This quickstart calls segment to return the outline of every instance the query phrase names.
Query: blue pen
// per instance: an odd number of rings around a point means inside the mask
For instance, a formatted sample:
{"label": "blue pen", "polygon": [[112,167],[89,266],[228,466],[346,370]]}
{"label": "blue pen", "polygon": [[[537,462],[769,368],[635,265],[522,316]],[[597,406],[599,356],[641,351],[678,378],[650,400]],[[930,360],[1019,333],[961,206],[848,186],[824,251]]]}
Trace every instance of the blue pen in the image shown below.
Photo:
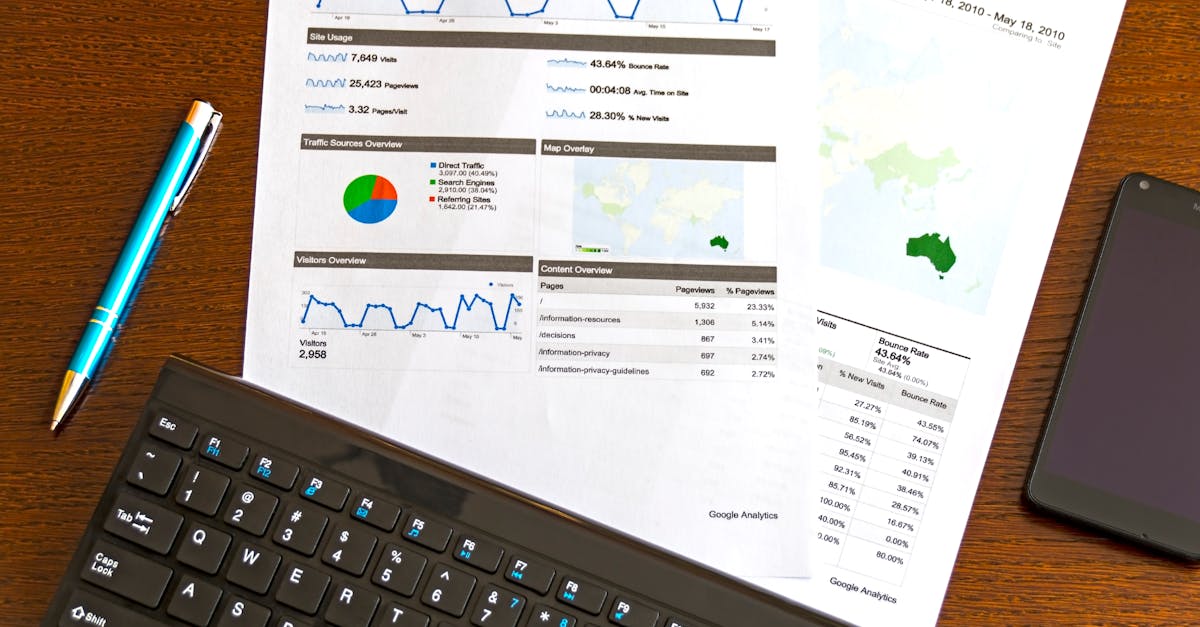
{"label": "blue pen", "polygon": [[219,130],[222,117],[208,102],[196,100],[179,130],[115,265],[68,367],[52,418],[51,431],[55,430],[76,405],[97,372],[151,257],[169,216],[178,212],[205,159]]}

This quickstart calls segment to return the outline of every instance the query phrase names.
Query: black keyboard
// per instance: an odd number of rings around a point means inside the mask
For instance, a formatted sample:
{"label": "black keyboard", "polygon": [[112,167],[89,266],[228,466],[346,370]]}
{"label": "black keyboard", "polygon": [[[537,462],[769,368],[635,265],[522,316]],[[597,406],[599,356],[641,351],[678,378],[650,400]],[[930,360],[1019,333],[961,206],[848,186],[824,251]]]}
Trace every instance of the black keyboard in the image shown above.
{"label": "black keyboard", "polygon": [[246,383],[175,356],[166,363],[47,612],[42,625],[109,627],[169,624],[270,627],[316,625],[418,627],[678,627],[827,625],[836,621],[604,527]]}

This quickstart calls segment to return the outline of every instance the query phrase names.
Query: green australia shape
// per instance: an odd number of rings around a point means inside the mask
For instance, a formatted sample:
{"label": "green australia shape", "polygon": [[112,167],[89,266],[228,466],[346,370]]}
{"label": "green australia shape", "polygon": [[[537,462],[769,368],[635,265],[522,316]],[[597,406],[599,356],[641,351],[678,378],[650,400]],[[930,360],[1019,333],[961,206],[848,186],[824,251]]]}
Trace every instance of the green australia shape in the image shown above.
{"label": "green australia shape", "polygon": [[909,238],[907,242],[906,254],[911,257],[926,257],[938,272],[943,274],[938,279],[944,279],[944,273],[948,272],[956,263],[957,257],[950,244],[950,236],[942,240],[939,233],[932,233],[917,237]]}
{"label": "green australia shape", "polygon": [[710,240],[710,246],[719,247],[723,250],[728,250],[729,245],[729,241],[722,235],[718,235]]}

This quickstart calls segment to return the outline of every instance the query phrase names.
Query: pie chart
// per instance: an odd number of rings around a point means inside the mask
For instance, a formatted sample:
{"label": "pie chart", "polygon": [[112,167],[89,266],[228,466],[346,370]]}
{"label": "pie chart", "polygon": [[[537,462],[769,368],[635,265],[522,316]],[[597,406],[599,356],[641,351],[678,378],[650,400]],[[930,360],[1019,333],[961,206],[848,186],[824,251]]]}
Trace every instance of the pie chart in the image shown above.
{"label": "pie chart", "polygon": [[382,176],[371,174],[356,177],[346,188],[343,197],[344,207],[349,216],[358,222],[366,224],[374,224],[382,221],[390,216],[397,206],[397,194],[395,188],[391,182]]}

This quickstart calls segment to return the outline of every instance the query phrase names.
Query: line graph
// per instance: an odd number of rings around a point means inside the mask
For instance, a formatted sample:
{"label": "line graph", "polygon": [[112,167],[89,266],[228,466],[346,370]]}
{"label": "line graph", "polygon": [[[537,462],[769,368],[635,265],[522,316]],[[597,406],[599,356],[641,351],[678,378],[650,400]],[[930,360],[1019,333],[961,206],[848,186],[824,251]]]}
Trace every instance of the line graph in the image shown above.
{"label": "line graph", "polygon": [[306,87],[330,88],[344,88],[346,85],[346,78],[330,79],[319,79],[307,78],[305,84]]}
{"label": "line graph", "polygon": [[568,58],[563,58],[561,59],[552,59],[547,61],[547,65],[554,67],[584,68],[588,66],[587,62]]}
{"label": "line graph", "polygon": [[546,111],[545,113],[545,117],[551,119],[564,119],[581,120],[586,119],[586,112],[584,111],[572,112],[565,109],[558,109],[560,110]]}
{"label": "line graph", "polygon": [[332,54],[307,52],[307,60],[314,62],[346,62],[349,58],[349,53],[336,53]]}
{"label": "line graph", "polygon": [[[502,318],[496,313],[496,303],[475,292],[468,301],[466,294],[459,294],[452,318],[447,318],[446,308],[419,301],[415,303],[407,320],[401,323],[397,318],[395,308],[385,303],[366,303],[356,322],[353,317],[348,319],[345,312],[334,300],[325,301],[310,293],[300,320],[300,326],[310,326],[309,316],[319,311],[333,310],[342,329],[360,329],[367,328],[368,316],[377,310],[383,313],[372,316],[372,320],[379,319],[385,329],[389,326],[393,330],[409,330],[418,324],[418,318],[422,313],[429,312],[424,318],[433,318],[435,327],[440,318],[441,330],[448,331],[460,330],[460,320],[465,313],[474,313],[476,307],[481,304],[487,309],[490,316],[493,331],[506,332],[513,321],[513,313],[519,313],[522,306],[521,301],[515,293],[509,293]],[[477,324],[480,316],[476,315],[474,320]],[[440,330],[423,328],[421,330]]]}
{"label": "line graph", "polygon": [[[388,13],[411,16],[453,16],[457,17],[480,16],[521,18],[586,16],[596,18],[603,17],[619,20],[634,20],[644,16],[647,11],[655,13],[651,19],[663,19],[662,14],[674,15],[685,19],[668,21],[715,21],[719,23],[738,23],[742,17],[745,0],[691,0],[690,6],[682,8],[680,0],[590,0],[586,3],[582,0],[490,0],[490,7],[481,0],[388,0],[384,2],[376,2],[375,6],[392,6]],[[330,5],[341,6],[348,3],[343,0],[316,0],[316,8],[334,10]]]}
{"label": "line graph", "polygon": [[556,86],[546,82],[547,91],[551,93],[560,93],[571,94],[586,93],[588,90],[584,88],[569,86]]}
{"label": "line graph", "polygon": [[342,113],[346,111],[346,106],[342,105],[318,104],[320,105],[306,104],[304,106],[306,112],[313,113]]}

